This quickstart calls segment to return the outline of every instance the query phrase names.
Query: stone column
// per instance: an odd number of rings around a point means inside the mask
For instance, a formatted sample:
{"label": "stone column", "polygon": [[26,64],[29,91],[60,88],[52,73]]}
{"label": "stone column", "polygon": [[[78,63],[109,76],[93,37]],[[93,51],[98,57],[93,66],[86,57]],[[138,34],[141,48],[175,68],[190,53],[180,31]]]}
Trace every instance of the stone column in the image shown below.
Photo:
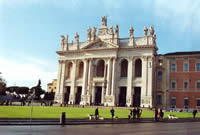
{"label": "stone column", "polygon": [[127,99],[127,103],[125,103],[129,106],[133,105],[132,104],[133,99],[131,98],[133,98],[132,94],[133,96],[132,91],[132,89],[133,85],[132,87],[133,81],[133,62],[132,58],[129,58],[128,63],[128,71],[127,84],[128,84],[127,87],[127,93],[126,97]]}
{"label": "stone column", "polygon": [[74,61],[73,62],[72,74],[71,81],[71,89],[69,103],[71,102],[73,105],[75,102],[75,96],[76,82],[76,67],[77,63],[76,60]]}
{"label": "stone column", "polygon": [[104,104],[105,92],[105,86],[103,82],[102,87],[102,93],[101,104]]}
{"label": "stone column", "polygon": [[116,71],[117,73],[116,68],[116,58],[113,58],[112,69],[112,82],[111,93],[112,97],[115,93],[115,90],[116,86],[115,88],[116,84]]}
{"label": "stone column", "polygon": [[57,84],[56,89],[55,100],[56,102],[61,103],[60,90],[61,74],[62,74],[62,61],[59,60],[59,67],[57,79]]}
{"label": "stone column", "polygon": [[88,78],[87,82],[88,80],[87,89],[87,94],[88,102],[86,103],[90,104],[91,102],[92,90],[93,84],[92,86],[93,80],[93,60],[91,59],[89,59],[89,65],[88,74]]}
{"label": "stone column", "polygon": [[96,103],[95,102],[95,84],[93,84],[92,93],[92,104]]}
{"label": "stone column", "polygon": [[142,81],[141,96],[141,107],[144,107],[142,106],[147,107],[148,107],[147,100],[147,93],[148,85],[147,87],[148,77],[147,73],[148,71],[148,61],[147,56],[143,56],[142,61]]}
{"label": "stone column", "polygon": [[107,72],[108,70],[107,75],[107,85],[106,96],[110,95],[111,94],[110,90],[111,92],[111,84],[112,80],[111,79],[112,75],[111,77],[112,70],[111,72],[112,67],[111,63],[111,59],[109,57],[108,62],[108,68]]}
{"label": "stone column", "polygon": [[61,79],[60,84],[60,91],[62,102],[61,102],[63,105],[64,101],[64,94],[65,80],[65,72],[66,66],[64,65],[66,65],[64,61],[62,63],[62,72],[61,77],[60,81]]}
{"label": "stone column", "polygon": [[111,91],[111,95],[113,98],[113,106],[115,106],[115,95],[117,86],[115,85],[117,85],[116,80],[116,76],[117,78],[116,73],[117,73],[116,66],[116,58],[113,58],[112,69],[112,84]]}
{"label": "stone column", "polygon": [[84,68],[83,75],[83,79],[82,83],[83,81],[82,87],[81,102],[81,104],[85,105],[87,103],[86,98],[87,100],[86,94],[87,88],[88,74],[88,61],[86,58],[84,61]]}

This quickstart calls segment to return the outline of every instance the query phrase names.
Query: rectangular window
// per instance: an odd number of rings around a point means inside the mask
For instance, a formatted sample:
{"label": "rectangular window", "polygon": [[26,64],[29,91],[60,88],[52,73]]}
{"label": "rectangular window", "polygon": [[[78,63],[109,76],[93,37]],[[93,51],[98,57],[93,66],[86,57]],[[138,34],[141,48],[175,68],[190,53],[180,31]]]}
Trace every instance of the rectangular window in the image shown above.
{"label": "rectangular window", "polygon": [[197,89],[200,89],[200,81],[197,81],[196,84]]}
{"label": "rectangular window", "polygon": [[175,72],[176,70],[176,64],[173,63],[171,66],[171,71]]}
{"label": "rectangular window", "polygon": [[200,106],[200,99],[197,99],[196,102],[196,106]]}
{"label": "rectangular window", "polygon": [[189,99],[188,98],[184,98],[184,108],[189,108]]}
{"label": "rectangular window", "polygon": [[176,107],[176,97],[172,97],[171,100],[171,104],[172,108]]}
{"label": "rectangular window", "polygon": [[162,95],[157,95],[156,97],[156,101],[157,105],[161,105],[162,103]]}
{"label": "rectangular window", "polygon": [[199,71],[200,71],[200,63],[196,63],[196,70]]}
{"label": "rectangular window", "polygon": [[189,70],[189,66],[188,63],[184,63],[184,71],[188,71]]}
{"label": "rectangular window", "polygon": [[173,80],[171,83],[171,88],[174,89],[176,88],[176,81]]}
{"label": "rectangular window", "polygon": [[184,89],[188,89],[189,87],[189,82],[186,80],[185,79],[183,86],[184,84],[183,88],[184,86]]}

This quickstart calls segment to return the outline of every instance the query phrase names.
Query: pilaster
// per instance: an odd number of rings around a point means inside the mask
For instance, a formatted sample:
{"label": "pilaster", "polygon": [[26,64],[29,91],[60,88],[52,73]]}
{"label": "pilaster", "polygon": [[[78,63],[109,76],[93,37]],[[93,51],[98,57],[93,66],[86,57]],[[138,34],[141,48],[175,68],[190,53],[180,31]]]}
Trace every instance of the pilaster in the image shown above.
{"label": "pilaster", "polygon": [[72,104],[76,103],[75,102],[75,95],[76,81],[76,68],[77,62],[75,59],[73,62],[72,74],[71,85],[71,91],[70,93],[69,104],[71,103]]}
{"label": "pilaster", "polygon": [[127,106],[131,106],[133,103],[132,104],[133,98],[132,90],[133,91],[132,89],[133,85],[132,87],[133,83],[133,74],[132,76],[133,72],[133,60],[132,59],[134,58],[130,57],[128,61],[128,72],[127,85],[128,83],[127,89],[127,93],[126,97],[127,101],[126,102]]}
{"label": "pilaster", "polygon": [[86,59],[84,60],[84,64],[83,79],[82,90],[81,99],[81,103],[79,103],[85,105],[87,100],[86,101],[87,97],[86,98],[87,94],[86,96],[87,87],[88,75],[88,59]]}

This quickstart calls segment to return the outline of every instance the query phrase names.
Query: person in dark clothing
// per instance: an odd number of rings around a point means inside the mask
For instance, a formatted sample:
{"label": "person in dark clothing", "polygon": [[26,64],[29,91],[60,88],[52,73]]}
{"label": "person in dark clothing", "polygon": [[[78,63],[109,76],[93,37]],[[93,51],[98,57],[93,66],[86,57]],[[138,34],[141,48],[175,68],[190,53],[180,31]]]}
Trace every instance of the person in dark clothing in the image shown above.
{"label": "person in dark clothing", "polygon": [[95,110],[95,119],[97,120],[99,116],[99,112],[97,107]]}
{"label": "person in dark clothing", "polygon": [[140,109],[137,107],[136,113],[137,119],[139,119]]}
{"label": "person in dark clothing", "polygon": [[130,120],[133,114],[133,112],[131,108],[130,111],[130,115],[129,113],[128,117]]}
{"label": "person in dark clothing", "polygon": [[110,110],[111,114],[113,120],[114,114],[114,110],[113,108]]}
{"label": "person in dark clothing", "polygon": [[163,113],[162,109],[160,109],[160,119],[162,120],[164,116],[164,111]]}
{"label": "person in dark clothing", "polygon": [[193,118],[195,118],[197,113],[197,110],[195,108],[193,111]]}
{"label": "person in dark clothing", "polygon": [[158,122],[158,110],[159,109],[155,108],[155,113],[154,111],[155,118],[154,116],[156,122],[157,120]]}
{"label": "person in dark clothing", "polygon": [[133,110],[133,119],[136,119],[136,115],[137,111],[135,107]]}

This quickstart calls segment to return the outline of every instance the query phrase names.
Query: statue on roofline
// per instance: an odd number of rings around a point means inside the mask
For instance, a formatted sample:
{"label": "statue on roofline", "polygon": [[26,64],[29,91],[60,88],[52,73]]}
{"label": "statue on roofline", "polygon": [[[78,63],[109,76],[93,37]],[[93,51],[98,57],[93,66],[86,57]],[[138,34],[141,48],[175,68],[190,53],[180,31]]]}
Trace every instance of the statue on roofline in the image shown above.
{"label": "statue on roofline", "polygon": [[106,16],[102,16],[102,26],[107,26],[107,17]]}

